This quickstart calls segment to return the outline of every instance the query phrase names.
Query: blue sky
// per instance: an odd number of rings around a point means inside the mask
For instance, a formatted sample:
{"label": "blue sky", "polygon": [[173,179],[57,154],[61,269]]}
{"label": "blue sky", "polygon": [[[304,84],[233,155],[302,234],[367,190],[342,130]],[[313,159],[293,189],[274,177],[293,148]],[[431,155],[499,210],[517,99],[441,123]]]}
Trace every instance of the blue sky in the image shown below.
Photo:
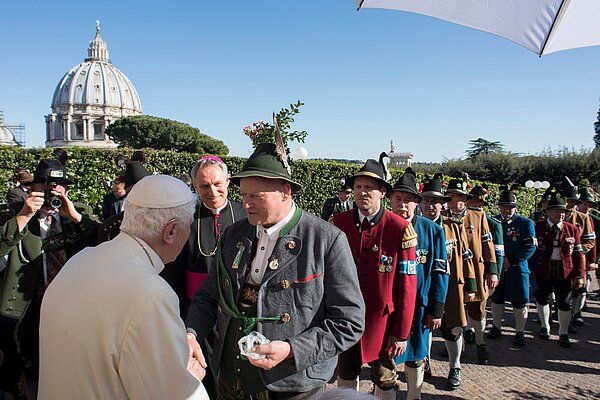
{"label": "blue sky", "polygon": [[[413,151],[416,161],[435,161],[463,156],[470,140],[480,137],[503,143],[510,152],[535,153],[564,146],[577,149],[592,147],[600,94],[600,47],[592,47],[555,53],[541,57],[503,38],[427,17],[390,10],[365,9],[357,12],[353,0],[289,1],[193,1],[189,2],[106,1],[98,2],[4,2],[0,30],[0,105],[7,123],[25,123],[28,147],[42,147],[45,139],[44,115],[49,114],[52,94],[62,76],[86,57],[88,43],[94,37],[96,19],[101,20],[102,36],[107,43],[112,63],[129,77],[139,93],[145,114],[178,120],[199,128],[202,132],[226,142],[232,155],[249,156],[250,143],[241,129],[257,120],[269,120],[271,113],[298,100],[305,102],[293,128],[310,132],[305,146],[311,158],[375,159],[393,140],[397,151]],[[291,143],[292,151],[300,145]]]}

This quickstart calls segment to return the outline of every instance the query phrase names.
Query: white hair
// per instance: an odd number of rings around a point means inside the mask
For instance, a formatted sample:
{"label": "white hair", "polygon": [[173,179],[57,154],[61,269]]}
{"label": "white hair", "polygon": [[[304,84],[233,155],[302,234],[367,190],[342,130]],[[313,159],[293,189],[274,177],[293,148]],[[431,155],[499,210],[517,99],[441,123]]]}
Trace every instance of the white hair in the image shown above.
{"label": "white hair", "polygon": [[191,171],[191,178],[194,182],[197,171],[202,168],[215,165],[222,169],[223,173],[228,177],[228,169],[225,163],[221,160],[216,157],[212,158],[202,158],[196,162],[194,166]]}
{"label": "white hair", "polygon": [[185,225],[191,225],[196,206],[197,198],[187,203],[176,207],[162,209],[141,207],[125,200],[124,209],[124,217],[120,229],[125,232],[140,238],[149,244],[161,238],[163,228],[171,221],[176,220]]}

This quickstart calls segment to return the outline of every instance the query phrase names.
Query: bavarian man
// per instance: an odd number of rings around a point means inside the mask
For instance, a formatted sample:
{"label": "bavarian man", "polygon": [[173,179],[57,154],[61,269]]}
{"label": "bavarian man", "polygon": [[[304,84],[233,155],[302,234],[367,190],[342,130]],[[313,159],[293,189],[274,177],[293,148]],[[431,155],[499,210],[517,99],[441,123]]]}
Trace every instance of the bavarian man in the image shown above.
{"label": "bavarian man", "polygon": [[343,230],[349,241],[360,282],[360,288],[366,304],[365,332],[359,343],[340,355],[338,367],[338,386],[357,388],[357,379],[364,363],[369,363],[371,367],[371,378],[376,385],[375,394],[377,398],[394,399],[398,385],[394,358],[405,351],[411,328],[416,298],[416,250],[417,238],[411,224],[404,219],[384,209],[382,199],[391,192],[392,186],[385,180],[384,167],[378,162],[369,158],[366,163],[347,183],[353,187],[357,208],[334,216],[333,221],[336,226]]}
{"label": "bavarian man", "polygon": [[432,331],[438,329],[441,325],[448,285],[449,272],[446,249],[446,240],[442,227],[427,218],[415,214],[415,209],[422,198],[417,191],[416,175],[410,166],[394,185],[391,197],[391,204],[393,212],[410,222],[413,226],[418,238],[416,253],[417,281],[417,295],[412,327],[406,351],[395,359],[396,363],[405,363],[405,372],[407,383],[407,399],[420,399],[423,381],[425,374],[424,368],[430,352],[431,337]]}
{"label": "bavarian man", "polygon": [[[189,309],[186,321],[191,352],[198,358],[202,357],[198,344],[214,329],[215,341],[212,363],[218,375],[217,392],[220,399],[305,399],[325,389],[325,383],[332,378],[337,362],[337,355],[357,342],[364,330],[364,303],[360,296],[357,276],[346,237],[339,229],[297,207],[291,195],[302,187],[292,179],[285,147],[261,142],[239,172],[230,179],[239,186],[248,219],[239,220],[223,232],[216,253],[217,264],[195,294]],[[242,354],[238,342],[246,342],[251,331],[259,333],[266,338],[256,342],[264,344],[251,347],[247,357]]]}

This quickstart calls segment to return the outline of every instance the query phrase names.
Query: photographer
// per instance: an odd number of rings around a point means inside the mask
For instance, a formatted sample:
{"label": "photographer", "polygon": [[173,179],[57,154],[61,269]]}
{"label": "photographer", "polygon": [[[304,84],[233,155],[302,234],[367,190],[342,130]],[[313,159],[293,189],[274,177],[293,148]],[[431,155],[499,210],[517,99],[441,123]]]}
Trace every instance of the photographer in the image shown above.
{"label": "photographer", "polygon": [[67,196],[68,185],[74,183],[65,177],[62,164],[56,160],[45,159],[40,162],[34,174],[29,193],[20,210],[14,210],[16,215],[2,224],[0,232],[0,256],[8,255],[7,267],[0,280],[2,297],[0,301],[0,346],[5,354],[5,360],[0,369],[0,385],[7,390],[14,392],[14,384],[22,374],[27,384],[23,388],[26,398],[34,398],[38,371],[38,333],[40,305],[44,291],[68,259],[86,246],[95,244],[97,223],[88,217],[84,209],[74,205]]}

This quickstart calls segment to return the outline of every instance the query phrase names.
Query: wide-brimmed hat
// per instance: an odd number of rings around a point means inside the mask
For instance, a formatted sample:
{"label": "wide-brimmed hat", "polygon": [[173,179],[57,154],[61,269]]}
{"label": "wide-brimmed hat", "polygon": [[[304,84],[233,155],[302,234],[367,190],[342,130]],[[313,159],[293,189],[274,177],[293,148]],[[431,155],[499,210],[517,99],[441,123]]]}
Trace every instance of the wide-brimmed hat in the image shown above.
{"label": "wide-brimmed hat", "polygon": [[507,190],[509,191],[502,191],[499,196],[498,205],[505,205],[517,207],[517,199],[516,195],[513,191]]}
{"label": "wide-brimmed hat", "polygon": [[589,187],[582,187],[580,190],[580,195],[579,200],[582,202],[588,202],[594,204],[596,204],[596,200]]}
{"label": "wide-brimmed hat", "polygon": [[551,196],[549,200],[548,204],[546,208],[547,210],[554,209],[558,209],[566,211],[568,211],[568,210],[563,199],[562,198],[558,193],[554,192]]}
{"label": "wide-brimmed hat", "polygon": [[257,177],[269,179],[279,179],[287,182],[291,185],[293,193],[301,190],[302,186],[298,183],[292,180],[290,167],[287,164],[287,154],[285,157],[285,162],[281,159],[283,158],[277,151],[275,143],[261,143],[257,145],[255,150],[243,166],[240,172],[231,177],[231,181],[238,186],[241,178],[250,177]]}
{"label": "wide-brimmed hat", "polygon": [[568,187],[563,190],[562,195],[568,199],[566,200],[571,200],[576,202],[576,204],[580,204],[581,202],[579,198],[579,194],[577,188],[575,187]]}
{"label": "wide-brimmed hat", "polygon": [[397,180],[392,189],[393,192],[404,192],[412,194],[417,197],[419,203],[422,199],[418,192],[418,185],[416,181],[416,175],[414,171],[409,166],[401,177]]}
{"label": "wide-brimmed hat", "polygon": [[33,175],[33,179],[31,183],[46,183],[48,176],[51,181],[57,184],[61,184],[66,185],[74,184],[74,182],[66,178],[63,166],[60,161],[53,159],[42,159],[39,163]]}
{"label": "wide-brimmed hat", "polygon": [[16,168],[15,170],[14,177],[15,181],[19,182],[20,185],[25,186],[30,184],[33,180],[33,176],[27,169],[21,168]]}
{"label": "wide-brimmed hat", "polygon": [[375,179],[381,186],[386,188],[386,194],[389,196],[392,190],[392,186],[385,179],[385,171],[383,165],[377,161],[373,159],[368,159],[361,169],[353,176],[346,179],[346,182],[349,186],[354,187],[354,182],[356,178],[361,176],[365,177],[369,177]]}
{"label": "wide-brimmed hat", "polygon": [[436,179],[432,179],[424,183],[421,194],[422,197],[433,198],[438,198],[446,202],[450,201],[450,197],[446,196],[442,193],[442,189],[443,185],[441,181]]}
{"label": "wide-brimmed hat", "polygon": [[125,172],[124,182],[125,190],[128,191],[138,182],[143,178],[152,174],[146,170],[146,169],[140,161],[134,161],[128,160],[124,162],[126,163]]}
{"label": "wide-brimmed hat", "polygon": [[488,193],[481,185],[475,185],[469,193],[470,199],[474,199],[482,201],[487,207],[488,203],[486,200]]}
{"label": "wide-brimmed hat", "polygon": [[468,196],[469,199],[471,196],[466,190],[466,184],[467,183],[462,180],[458,179],[452,179],[448,184],[446,191],[447,194],[457,194],[464,195]]}
{"label": "wide-brimmed hat", "polygon": [[353,188],[348,185],[347,181],[348,177],[342,177],[340,181],[341,184],[339,192],[345,192],[349,193],[353,192]]}

